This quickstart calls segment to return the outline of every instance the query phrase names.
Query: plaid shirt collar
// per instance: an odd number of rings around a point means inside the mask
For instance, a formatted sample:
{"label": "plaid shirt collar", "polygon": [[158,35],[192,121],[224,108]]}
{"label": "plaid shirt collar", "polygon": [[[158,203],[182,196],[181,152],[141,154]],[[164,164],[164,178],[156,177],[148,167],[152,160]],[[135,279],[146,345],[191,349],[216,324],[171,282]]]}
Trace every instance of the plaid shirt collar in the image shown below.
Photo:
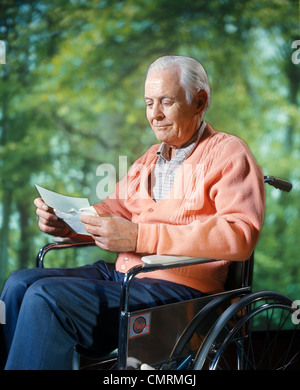
{"label": "plaid shirt collar", "polygon": [[[206,124],[203,120],[198,130],[188,142],[179,149],[176,149],[175,153],[175,157],[181,159],[185,160],[186,159],[191,155],[201,138],[203,134]],[[157,155],[167,161],[170,161],[170,152],[171,146],[163,142],[160,146],[157,152]]]}

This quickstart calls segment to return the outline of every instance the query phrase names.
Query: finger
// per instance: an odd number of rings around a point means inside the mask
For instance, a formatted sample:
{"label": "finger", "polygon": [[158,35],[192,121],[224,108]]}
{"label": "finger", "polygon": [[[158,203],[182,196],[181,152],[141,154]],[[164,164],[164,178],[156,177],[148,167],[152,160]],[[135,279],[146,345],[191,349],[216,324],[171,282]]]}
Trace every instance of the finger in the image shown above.
{"label": "finger", "polygon": [[33,203],[34,203],[37,208],[37,210],[39,210],[50,213],[50,214],[55,215],[54,209],[46,204],[43,200],[42,198],[36,198]]}
{"label": "finger", "polygon": [[57,220],[53,220],[45,219],[41,217],[40,216],[39,221],[40,223],[46,226],[52,227],[56,227],[60,229],[64,229],[66,226],[65,222],[59,219]]}
{"label": "finger", "polygon": [[107,217],[109,216],[107,215],[99,215],[97,216],[85,215],[84,214],[80,216],[80,221],[86,224],[97,226],[101,226],[103,219],[104,216]]}
{"label": "finger", "polygon": [[100,237],[105,234],[104,233],[101,229],[101,227],[99,226],[88,224],[84,224],[84,227],[87,233],[96,237]]}
{"label": "finger", "polygon": [[66,226],[62,227],[54,226],[49,225],[49,223],[45,224],[41,221],[39,221],[38,224],[39,229],[45,233],[58,236],[62,236],[63,234],[66,230]]}
{"label": "finger", "polygon": [[100,248],[104,250],[109,250],[107,251],[111,250],[111,249],[107,241],[108,240],[100,236],[92,236],[92,237],[94,240],[96,245]]}
{"label": "finger", "polygon": [[51,209],[43,200],[42,198],[36,198],[35,200],[34,198],[34,203],[36,207],[44,210],[47,211]]}
{"label": "finger", "polygon": [[39,217],[45,219],[43,220],[54,221],[58,221],[59,219],[54,213],[47,211],[42,210],[44,209],[38,208],[37,207],[36,213]]}

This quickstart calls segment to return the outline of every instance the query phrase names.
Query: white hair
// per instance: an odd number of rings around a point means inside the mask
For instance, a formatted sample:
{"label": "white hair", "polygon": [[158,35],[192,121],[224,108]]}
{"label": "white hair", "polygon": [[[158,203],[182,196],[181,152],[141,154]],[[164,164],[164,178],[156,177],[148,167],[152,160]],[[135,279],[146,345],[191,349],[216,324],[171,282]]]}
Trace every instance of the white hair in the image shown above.
{"label": "white hair", "polygon": [[151,72],[155,70],[162,70],[167,68],[176,67],[180,68],[180,85],[185,89],[187,103],[191,104],[193,99],[197,93],[201,90],[205,90],[207,94],[207,101],[205,109],[203,113],[206,111],[210,104],[210,88],[208,78],[205,70],[201,64],[196,60],[190,57],[180,56],[163,56],[154,61],[149,67],[146,76]]}

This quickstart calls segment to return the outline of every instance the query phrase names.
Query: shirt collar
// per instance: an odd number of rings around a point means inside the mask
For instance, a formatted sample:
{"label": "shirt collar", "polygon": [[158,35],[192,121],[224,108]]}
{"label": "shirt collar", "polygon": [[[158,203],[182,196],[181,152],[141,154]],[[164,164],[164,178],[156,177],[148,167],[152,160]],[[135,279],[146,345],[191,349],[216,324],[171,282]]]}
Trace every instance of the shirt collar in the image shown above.
{"label": "shirt collar", "polygon": [[[191,155],[201,138],[203,134],[206,124],[203,120],[201,124],[197,131],[187,143],[183,145],[180,149],[176,149],[175,155],[179,154],[183,155],[186,160],[190,155]],[[163,142],[157,151],[157,155],[168,161],[170,160],[170,152],[171,146]]]}

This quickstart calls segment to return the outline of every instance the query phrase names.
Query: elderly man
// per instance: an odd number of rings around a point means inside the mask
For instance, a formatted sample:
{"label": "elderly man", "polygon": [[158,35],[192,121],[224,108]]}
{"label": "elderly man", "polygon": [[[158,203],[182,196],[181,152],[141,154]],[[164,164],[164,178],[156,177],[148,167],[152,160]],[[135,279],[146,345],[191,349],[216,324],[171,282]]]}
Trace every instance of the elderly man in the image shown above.
{"label": "elderly man", "polygon": [[[1,299],[5,302],[7,309],[6,325],[2,325],[2,337],[0,353],[6,369],[71,369],[72,352],[76,345],[105,352],[117,343],[120,287],[125,272],[133,266],[141,263],[142,254],[155,254],[184,255],[224,259],[217,263],[154,272],[137,277],[132,281],[130,303],[132,310],[199,297],[203,293],[219,292],[223,290],[230,261],[243,260],[249,257],[257,241],[262,224],[264,209],[264,192],[262,172],[244,142],[233,136],[215,130],[202,119],[210,101],[210,90],[206,74],[202,66],[196,60],[186,57],[167,56],[158,59],[149,67],[145,83],[145,98],[147,118],[160,144],[153,145],[132,167],[125,178],[117,184],[115,193],[99,204],[94,205],[98,215],[81,217],[87,232],[100,248],[119,253],[115,265],[107,264],[101,261],[89,266],[72,269],[40,269],[22,270],[14,272],[5,285]],[[71,231],[40,198],[35,200],[40,229],[47,234],[77,240],[85,239]]]}

